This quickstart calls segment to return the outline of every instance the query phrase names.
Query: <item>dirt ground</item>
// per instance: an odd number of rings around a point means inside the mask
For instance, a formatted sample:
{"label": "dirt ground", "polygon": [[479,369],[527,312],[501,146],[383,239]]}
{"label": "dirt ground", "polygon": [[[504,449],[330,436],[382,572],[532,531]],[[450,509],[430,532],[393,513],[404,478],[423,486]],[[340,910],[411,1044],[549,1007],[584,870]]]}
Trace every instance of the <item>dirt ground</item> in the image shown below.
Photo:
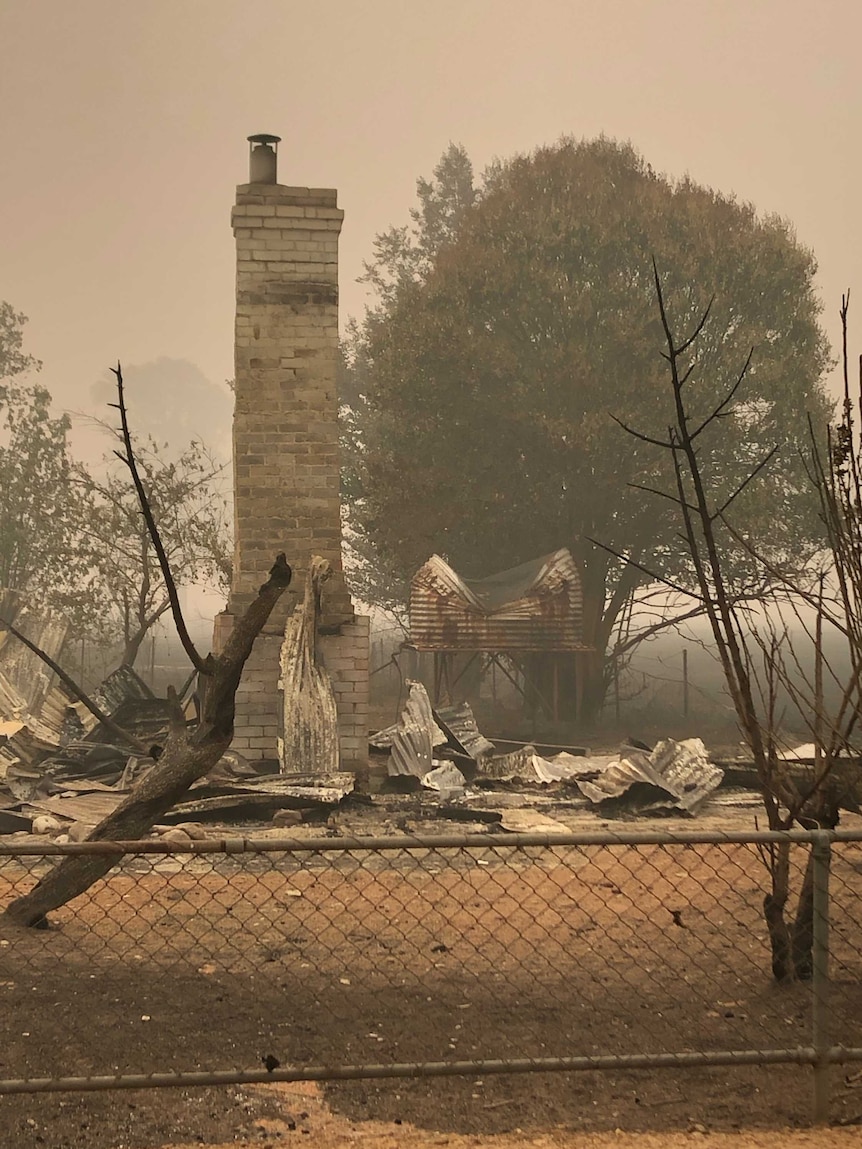
{"label": "dirt ground", "polygon": [[[860,1137],[859,1129],[769,1130],[747,1130],[731,1133],[711,1133],[701,1128],[657,1133],[626,1133],[620,1130],[602,1133],[573,1133],[564,1129],[556,1129],[537,1135],[516,1129],[510,1134],[482,1136],[430,1131],[407,1124],[394,1125],[376,1121],[351,1122],[331,1110],[314,1084],[261,1087],[259,1091],[276,1097],[283,1112],[280,1118],[259,1120],[255,1138],[241,1142],[223,1142],[205,1149],[252,1149],[309,1144],[321,1149],[335,1149],[347,1145],[356,1145],[366,1149],[476,1149],[480,1146],[484,1149],[852,1149],[858,1149]],[[159,1149],[202,1149],[199,1142],[163,1147]]]}
{"label": "dirt ground", "polygon": [[[257,1068],[268,1053],[291,1065],[579,1055],[679,1050],[795,1047],[810,1042],[810,986],[772,984],[760,906],[765,872],[750,846],[405,852],[387,856],[341,852],[334,838],[332,855],[132,859],[79,903],[59,912],[50,931],[0,930],[0,994],[4,1027],[0,1077]],[[3,1145],[70,1149],[320,1145],[494,1147],[733,1147],[814,1146],[836,1149],[862,1142],[862,1077],[852,1065],[834,1068],[832,1120],[847,1126],[809,1133],[811,1070],[798,1067],[559,1073],[342,1082],[320,1087],[295,1085],[0,1097]],[[832,1039],[862,1046],[862,848],[861,844],[837,848],[833,869]],[[31,884],[37,871],[11,862],[0,867],[0,905]]]}

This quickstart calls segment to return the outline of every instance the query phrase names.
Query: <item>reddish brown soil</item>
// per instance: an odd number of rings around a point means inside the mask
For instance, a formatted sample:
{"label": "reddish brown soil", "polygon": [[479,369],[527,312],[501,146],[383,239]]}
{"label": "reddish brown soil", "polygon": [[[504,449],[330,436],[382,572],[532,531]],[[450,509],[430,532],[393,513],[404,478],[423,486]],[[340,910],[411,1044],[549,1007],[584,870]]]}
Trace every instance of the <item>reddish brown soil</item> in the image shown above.
{"label": "reddish brown soil", "polygon": [[[0,947],[0,997],[3,1007],[2,1077],[258,1067],[268,1052],[285,1064],[356,1063],[427,1059],[538,1057],[695,1049],[792,1047],[810,1042],[810,986],[774,986],[760,911],[765,873],[753,847],[726,847],[500,851],[421,854],[306,856],[302,865],[279,854],[252,859],[137,859],[61,914],[48,932],[5,930]],[[333,1145],[359,1140],[365,1145],[626,1146],[621,1130],[656,1134],[638,1141],[639,1149],[660,1145],[709,1143],[706,1132],[749,1130],[735,1145],[795,1144],[785,1131],[776,1142],[749,1131],[804,1126],[809,1121],[810,1070],[754,1067],[724,1070],[559,1073],[340,1083],[324,1088],[325,1101],[295,1086],[5,1097],[0,1100],[3,1145],[145,1149],[168,1144]],[[834,867],[833,1040],[862,1046],[862,847],[838,847]],[[862,1088],[852,1066],[834,1070],[834,1121],[862,1120]],[[0,870],[0,903],[34,880],[20,864]],[[849,1145],[845,1130],[832,1139],[799,1140],[798,1145]]]}
{"label": "reddish brown soil", "polygon": [[[345,1145],[361,1145],[363,1149],[435,1149],[444,1145],[450,1149],[567,1149],[858,1149],[859,1133],[857,1129],[777,1130],[749,1130],[733,1133],[713,1133],[696,1128],[675,1132],[665,1131],[658,1133],[588,1132],[574,1133],[561,1127],[538,1134],[519,1129],[507,1134],[481,1135],[431,1131],[403,1123],[399,1125],[377,1121],[353,1122],[331,1110],[314,1085],[307,1084],[301,1089],[296,1085],[262,1087],[261,1091],[277,1097],[284,1111],[281,1118],[262,1118],[256,1123],[256,1138],[242,1142],[226,1142],[206,1149],[260,1149],[261,1145],[290,1147],[309,1143],[319,1149],[338,1149]],[[200,1149],[200,1145],[185,1144],[163,1149]]]}

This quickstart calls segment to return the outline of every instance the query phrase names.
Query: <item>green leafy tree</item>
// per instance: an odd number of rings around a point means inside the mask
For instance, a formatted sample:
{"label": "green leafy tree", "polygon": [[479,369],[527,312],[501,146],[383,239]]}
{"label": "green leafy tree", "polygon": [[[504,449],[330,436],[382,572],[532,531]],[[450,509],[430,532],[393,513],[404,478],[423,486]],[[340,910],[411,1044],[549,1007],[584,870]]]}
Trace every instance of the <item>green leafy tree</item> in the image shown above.
{"label": "green leafy tree", "polygon": [[[729,409],[698,436],[700,458],[717,497],[732,498],[739,529],[762,540],[776,564],[802,564],[819,537],[816,506],[800,460],[807,433],[806,412],[818,420],[828,414],[822,379],[830,358],[813,283],[816,263],[786,222],[687,179],[675,182],[657,174],[631,146],[602,138],[583,142],[567,139],[495,166],[468,195],[464,152],[449,148],[430,183],[421,184],[412,227],[380,238],[367,280],[378,290],[377,302],[351,336],[348,352],[360,396],[347,426],[345,487],[351,528],[362,541],[373,571],[366,587],[398,590],[432,551],[442,552],[464,576],[481,576],[567,545],[583,565],[586,637],[598,651],[587,685],[588,706],[600,706],[611,668],[636,638],[628,630],[633,600],[650,581],[644,567],[685,588],[694,585],[690,558],[679,540],[674,513],[633,484],[668,490],[668,463],[625,435],[615,418],[663,439],[673,419],[657,350],[662,332],[655,312],[652,256],[664,273],[677,327],[690,328],[714,294],[710,323],[698,343],[699,378],[709,381],[685,398],[697,427],[728,393],[752,347],[755,355]],[[729,543],[728,560],[738,594],[756,594],[763,573]],[[755,461],[776,444],[780,447],[761,483],[735,494]]]}
{"label": "green leafy tree", "polygon": [[[385,607],[406,626],[407,581],[412,572],[396,555],[388,556],[369,536],[361,476],[370,409],[366,400],[369,368],[368,334],[378,324],[384,324],[402,292],[430,276],[439,248],[454,241],[465,213],[476,204],[480,194],[470,158],[462,145],[450,143],[435,168],[431,179],[420,178],[417,182],[418,206],[410,209],[410,225],[390,228],[375,238],[372,259],[366,262],[360,282],[368,284],[375,296],[362,325],[351,319],[347,325],[347,336],[341,348],[337,381],[340,404],[341,450],[345,464],[342,470],[342,492],[346,570],[353,592],[363,601]],[[486,184],[492,173],[485,172]]]}
{"label": "green leafy tree", "polygon": [[68,441],[69,417],[52,415],[50,394],[44,389],[21,378],[39,370],[39,362],[23,351],[23,327],[27,319],[4,302],[0,306],[0,587],[19,591],[18,601],[60,610],[75,623],[91,615],[93,606],[91,573],[74,545],[78,526],[86,518],[89,507],[86,493],[75,483]]}
{"label": "green leafy tree", "polygon": [[409,284],[427,278],[433,268],[439,250],[457,236],[463,216],[476,203],[479,192],[476,187],[473,166],[463,146],[450,143],[434,170],[432,180],[421,178],[417,181],[417,196],[419,206],[410,210],[411,225],[389,228],[374,239],[372,260],[365,263],[365,272],[359,281],[368,283],[377,295],[379,306],[376,313],[382,313],[397,300],[400,289]]}
{"label": "green leafy tree", "polygon": [[0,379],[7,381],[28,371],[38,371],[41,365],[33,356],[23,351],[23,328],[27,321],[27,317],[21,313],[16,312],[8,302],[2,301],[0,305]]}

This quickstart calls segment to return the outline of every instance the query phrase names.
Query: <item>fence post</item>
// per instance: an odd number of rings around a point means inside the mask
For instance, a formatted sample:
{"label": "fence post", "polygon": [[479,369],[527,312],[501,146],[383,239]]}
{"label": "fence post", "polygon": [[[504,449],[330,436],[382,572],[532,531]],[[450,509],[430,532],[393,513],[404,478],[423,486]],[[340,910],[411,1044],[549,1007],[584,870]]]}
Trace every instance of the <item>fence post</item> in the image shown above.
{"label": "fence post", "polygon": [[687,648],[684,647],[682,651],[683,698],[683,716],[687,718],[689,714],[689,689],[688,666],[688,655]]}
{"label": "fence post", "polygon": [[812,908],[812,1043],[815,1054],[814,1071],[813,1119],[816,1124],[828,1123],[830,1112],[830,1065],[828,1053],[830,1047],[829,1026],[829,880],[831,860],[831,841],[829,832],[821,830],[817,832],[812,843],[812,873],[813,885]]}

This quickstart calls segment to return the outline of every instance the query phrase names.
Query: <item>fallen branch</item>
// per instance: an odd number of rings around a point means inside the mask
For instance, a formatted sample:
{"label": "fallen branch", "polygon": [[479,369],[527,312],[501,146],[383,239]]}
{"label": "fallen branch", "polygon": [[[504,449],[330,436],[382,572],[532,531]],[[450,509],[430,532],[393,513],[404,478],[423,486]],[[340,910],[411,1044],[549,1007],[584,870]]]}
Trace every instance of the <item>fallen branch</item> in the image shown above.
{"label": "fallen branch", "polygon": [[136,754],[148,756],[150,751],[135,737],[112,720],[76,682],[41,648],[9,622],[0,621],[0,630],[6,630],[44,662],[57,676],[70,693],[87,708],[100,723],[122,743],[133,749]]}

